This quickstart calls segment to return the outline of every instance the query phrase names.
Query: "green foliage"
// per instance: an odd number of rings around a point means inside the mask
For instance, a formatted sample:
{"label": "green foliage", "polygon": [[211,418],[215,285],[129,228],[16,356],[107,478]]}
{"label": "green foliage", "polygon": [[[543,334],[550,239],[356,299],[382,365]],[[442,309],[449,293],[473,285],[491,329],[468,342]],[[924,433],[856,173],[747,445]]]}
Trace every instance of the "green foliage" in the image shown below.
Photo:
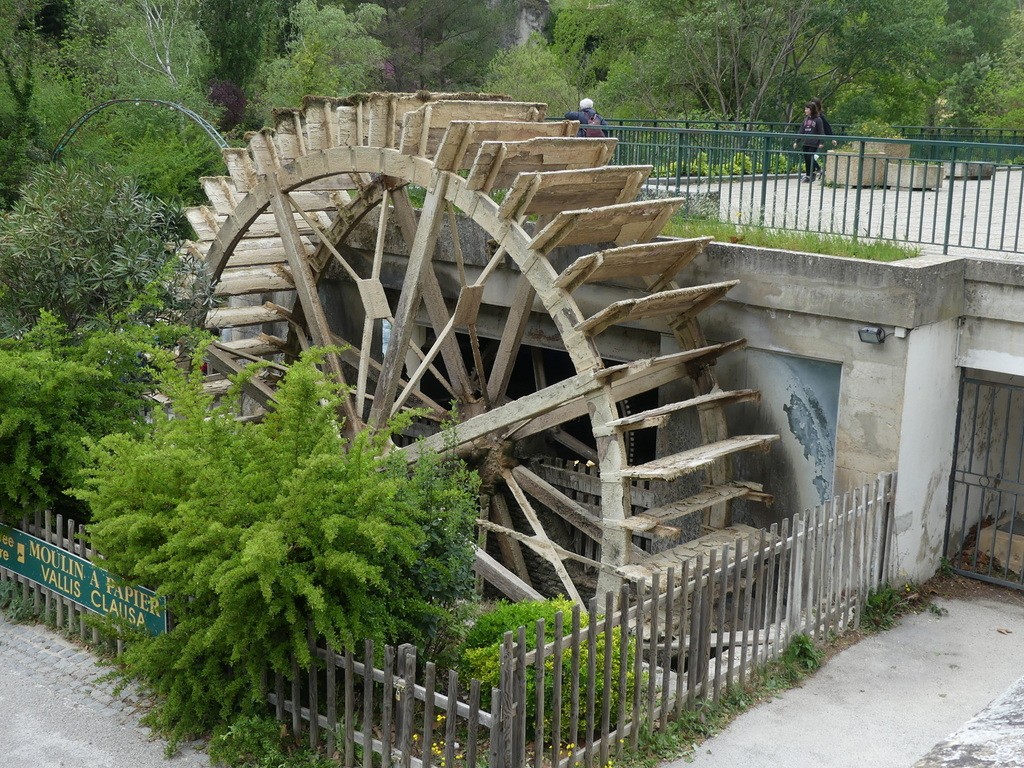
{"label": "green foliage", "polygon": [[218,764],[223,764],[232,768],[333,768],[337,764],[328,758],[310,751],[304,743],[288,734],[284,726],[271,718],[263,716],[248,716],[238,718],[226,727],[218,730],[209,743],[209,757]]}
{"label": "green foliage", "polygon": [[570,83],[566,70],[555,53],[541,36],[534,34],[525,45],[499,51],[490,63],[483,87],[488,91],[510,95],[513,99],[523,101],[539,101],[549,105],[548,117],[557,117],[576,108],[578,102],[577,89]]}
{"label": "green foliage", "polygon": [[[525,626],[527,651],[536,648],[536,620],[545,619],[545,637],[548,642],[554,639],[554,617],[559,610],[565,614],[566,635],[571,631],[571,601],[561,598],[539,602],[499,603],[492,611],[482,615],[468,634],[462,656],[461,665],[464,675],[482,681],[483,698],[489,703],[489,690],[500,685],[500,657],[502,640],[506,632],[516,632],[520,626]],[[612,629],[612,687],[605,691],[603,673],[598,674],[593,691],[595,723],[599,721],[605,698],[609,697],[611,712],[617,711],[619,697],[628,695],[634,684],[633,664],[635,649],[633,641],[628,640],[627,657],[627,688],[621,691],[618,686],[621,652],[621,629],[617,626]],[[575,654],[566,647],[562,655],[563,677],[561,695],[563,724],[568,724],[574,700],[579,708],[581,730],[586,720],[586,703],[591,692],[587,675],[590,653],[585,633],[578,660],[580,672],[577,697],[573,700],[571,668]],[[528,739],[534,734],[537,692],[536,670],[531,666],[527,671],[526,691]],[[550,722],[554,688],[554,657],[548,654],[545,658],[545,719]],[[596,668],[603,671],[605,662],[605,631],[596,634]],[[581,612],[581,627],[589,626],[589,616]]]}
{"label": "green foliage", "polygon": [[[692,237],[709,236],[719,241],[804,252],[865,259],[875,261],[890,262],[919,256],[919,249],[882,241],[856,241],[841,237],[803,232],[771,231],[754,226],[745,226],[710,219],[706,216],[695,215],[693,211],[685,211],[685,216],[679,213],[671,219],[662,234],[678,237]],[[717,218],[717,207],[712,215]]]}
{"label": "green foliage", "polygon": [[817,670],[820,666],[823,653],[815,644],[812,638],[802,633],[791,638],[790,643],[781,658],[784,665],[790,666],[804,674]]}
{"label": "green foliage", "polygon": [[427,644],[446,610],[472,587],[464,566],[472,556],[471,521],[475,518],[476,480],[454,461],[427,455],[410,474],[402,454],[388,453],[389,433],[363,433],[346,440],[338,423],[339,391],[316,367],[322,353],[309,353],[293,365],[277,391],[277,407],[260,423],[239,422],[232,402],[213,408],[197,376],[168,369],[161,388],[173,399],[175,418],[157,416],[151,433],[140,437],[114,434],[90,445],[91,466],[79,495],[92,508],[91,538],[112,572],[132,582],[148,585],[166,598],[176,623],[169,633],[129,644],[122,658],[125,674],[138,678],[161,696],[151,720],[157,728],[179,735],[199,733],[239,716],[257,714],[261,707],[261,674],[267,665],[280,672],[288,669],[293,658],[304,666],[311,662],[305,633],[307,623],[334,648],[351,648],[364,638]]}
{"label": "green foliage", "polygon": [[433,90],[442,91],[475,88],[482,82],[489,62],[505,43],[512,29],[514,3],[509,0],[467,3],[462,0],[378,0],[377,4],[385,9],[385,17],[377,35],[389,51],[384,70],[385,84],[388,89],[400,91]]}
{"label": "green foliage", "polygon": [[0,488],[0,518],[9,522],[48,506],[82,520],[85,510],[65,492],[78,481],[78,473],[86,459],[83,439],[96,439],[111,432],[138,432],[142,427],[143,394],[152,386],[151,376],[157,367],[168,364],[169,354],[164,350],[186,331],[182,328],[137,326],[114,332],[99,332],[81,337],[71,336],[59,322],[45,312],[41,321],[19,340],[0,340]]}
{"label": "green foliage", "polygon": [[179,257],[174,248],[181,240],[182,223],[178,212],[141,192],[133,182],[120,178],[109,168],[88,168],[71,165],[43,167],[23,190],[18,204],[0,220],[0,333],[15,334],[33,324],[43,309],[51,312],[72,331],[91,328],[115,328],[127,322],[151,322],[159,318],[199,324],[209,305],[209,291],[202,261]]}
{"label": "green foliage", "polygon": [[32,601],[24,596],[21,585],[12,581],[2,581],[0,585],[0,609],[4,614],[7,620],[13,623],[21,623],[30,620],[34,615],[34,611]]}
{"label": "green foliage", "polygon": [[884,584],[879,589],[869,593],[863,611],[862,624],[866,629],[881,630],[891,629],[901,617],[912,610],[912,604],[919,596],[910,584],[905,585],[902,590],[895,588],[889,584]]}
{"label": "green foliage", "polygon": [[266,63],[261,73],[262,91],[261,99],[267,116],[274,107],[299,107],[303,96],[309,94],[335,95],[371,89],[378,85],[382,64],[387,52],[384,46],[370,35],[383,19],[384,11],[378,5],[362,4],[352,13],[346,13],[343,8],[329,5],[321,8],[315,0],[299,0],[291,10],[290,24],[293,34],[287,45],[287,55]]}

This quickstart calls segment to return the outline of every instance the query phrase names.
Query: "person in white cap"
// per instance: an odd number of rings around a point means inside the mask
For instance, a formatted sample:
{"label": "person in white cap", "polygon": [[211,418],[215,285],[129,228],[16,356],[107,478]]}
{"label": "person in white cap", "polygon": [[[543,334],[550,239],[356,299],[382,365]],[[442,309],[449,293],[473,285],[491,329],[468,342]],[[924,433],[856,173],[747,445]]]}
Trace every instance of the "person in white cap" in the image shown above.
{"label": "person in white cap", "polygon": [[565,119],[580,121],[580,127],[576,135],[580,137],[602,138],[607,135],[602,127],[608,124],[595,110],[593,100],[589,98],[582,98],[579,104],[579,110],[565,113]]}

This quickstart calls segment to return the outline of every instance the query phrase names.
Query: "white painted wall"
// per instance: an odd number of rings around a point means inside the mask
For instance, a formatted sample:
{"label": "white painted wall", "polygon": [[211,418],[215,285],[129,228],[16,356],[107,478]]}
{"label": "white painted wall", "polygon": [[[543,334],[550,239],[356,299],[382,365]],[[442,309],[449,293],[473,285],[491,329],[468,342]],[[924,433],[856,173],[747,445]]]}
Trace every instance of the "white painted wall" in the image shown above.
{"label": "white painted wall", "polygon": [[907,579],[921,581],[933,575],[940,564],[945,524],[949,477],[952,465],[959,386],[959,370],[955,364],[958,322],[955,318],[914,328],[907,338],[907,361],[900,428],[899,473],[895,504],[897,566]]}

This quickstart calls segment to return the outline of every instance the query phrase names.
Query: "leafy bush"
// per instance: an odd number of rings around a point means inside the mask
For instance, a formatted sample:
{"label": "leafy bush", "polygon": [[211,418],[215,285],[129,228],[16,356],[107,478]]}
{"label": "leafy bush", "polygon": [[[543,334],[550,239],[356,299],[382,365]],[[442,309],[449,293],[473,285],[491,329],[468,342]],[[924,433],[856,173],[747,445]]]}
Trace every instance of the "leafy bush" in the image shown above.
{"label": "leafy bush", "polygon": [[335,768],[336,764],[333,760],[310,751],[305,745],[287,733],[284,725],[268,717],[246,716],[237,719],[225,728],[219,730],[210,741],[209,752],[211,759],[219,764],[224,764],[233,768]]}
{"label": "leafy bush", "polygon": [[[467,635],[461,666],[464,674],[481,681],[485,706],[489,706],[489,691],[500,684],[500,656],[502,639],[507,631],[516,632],[520,626],[525,626],[527,651],[536,648],[535,621],[545,619],[545,637],[548,642],[554,639],[554,617],[557,612],[563,611],[566,635],[571,631],[572,601],[562,598],[539,602],[499,603],[494,610],[481,616]],[[603,631],[596,635],[596,668],[598,672],[594,689],[594,722],[599,724],[606,694],[610,697],[610,710],[616,713],[620,697],[628,695],[634,683],[633,663],[635,646],[631,639],[627,649],[627,686],[621,691],[618,686],[620,668],[621,630],[617,625],[612,631],[612,686],[605,692],[603,677],[605,658],[605,635]],[[561,718],[564,739],[574,740],[577,735],[568,733],[571,710],[574,701],[578,702],[580,729],[585,728],[587,702],[589,694],[588,674],[589,650],[584,634],[580,633],[582,641],[579,653],[579,679],[577,697],[573,699],[571,672],[574,654],[568,647],[564,647],[562,655]],[[536,715],[536,669],[532,666],[527,669],[526,692],[527,726],[528,738],[533,738]],[[550,725],[554,686],[554,657],[548,654],[545,658],[545,722]],[[581,611],[581,628],[589,625],[589,616]]]}
{"label": "leafy bush", "polygon": [[132,181],[118,177],[111,169],[51,165],[40,169],[22,191],[22,198],[0,222],[0,334],[17,335],[36,322],[42,309],[52,312],[69,330],[117,328],[127,323],[151,323],[160,318],[200,325],[212,297],[201,260],[183,259],[175,252],[184,232],[180,213],[140,191]]}
{"label": "leafy bush", "polygon": [[390,434],[365,432],[346,440],[338,423],[339,391],[314,365],[324,353],[310,353],[293,366],[278,388],[276,408],[260,423],[238,422],[232,402],[213,409],[197,375],[168,370],[162,389],[172,397],[176,418],[157,416],[151,435],[111,435],[91,445],[87,483],[78,493],[92,508],[91,538],[112,572],[134,583],[146,584],[165,597],[176,622],[169,633],[128,644],[122,658],[125,675],[138,677],[162,697],[149,722],[177,737],[203,732],[222,722],[262,710],[261,674],[266,666],[286,672],[293,658],[308,666],[307,623],[334,648],[350,648],[363,639],[427,643],[453,601],[463,598],[472,584],[463,567],[472,555],[471,525],[475,515],[476,479],[459,464],[427,454],[411,474],[402,455],[387,451]]}
{"label": "leafy bush", "polygon": [[117,332],[99,332],[78,337],[72,335],[57,321],[45,312],[41,321],[21,339],[0,340],[0,460],[0,519],[10,522],[47,506],[81,520],[85,520],[83,506],[65,492],[78,482],[78,472],[87,459],[83,440],[117,432],[135,433],[142,428],[143,395],[152,385],[153,367],[168,363],[169,354],[160,350],[173,344],[187,329],[169,326],[133,327]]}

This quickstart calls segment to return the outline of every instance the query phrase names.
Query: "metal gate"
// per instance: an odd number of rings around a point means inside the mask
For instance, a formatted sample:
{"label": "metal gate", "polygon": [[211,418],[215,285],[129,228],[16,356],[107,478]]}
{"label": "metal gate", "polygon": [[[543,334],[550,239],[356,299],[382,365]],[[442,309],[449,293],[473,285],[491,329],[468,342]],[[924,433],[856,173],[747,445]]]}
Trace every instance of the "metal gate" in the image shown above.
{"label": "metal gate", "polygon": [[960,400],[944,551],[952,568],[960,574],[1024,590],[1024,385],[976,378],[965,373],[961,381]]}

